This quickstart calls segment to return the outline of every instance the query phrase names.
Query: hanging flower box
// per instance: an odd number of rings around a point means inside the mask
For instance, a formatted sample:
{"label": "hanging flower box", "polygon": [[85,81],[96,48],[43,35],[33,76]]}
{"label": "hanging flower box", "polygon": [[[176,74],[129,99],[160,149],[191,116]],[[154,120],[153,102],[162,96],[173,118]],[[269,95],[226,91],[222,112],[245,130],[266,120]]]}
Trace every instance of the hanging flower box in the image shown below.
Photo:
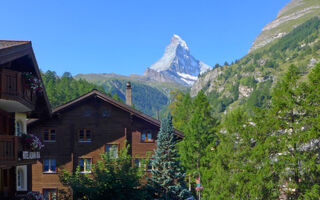
{"label": "hanging flower box", "polygon": [[36,152],[41,150],[44,146],[38,137],[32,134],[23,134],[22,137],[22,141],[23,149],[27,151],[34,151]]}
{"label": "hanging flower box", "polygon": [[41,81],[37,78],[30,72],[26,72],[24,73],[23,74],[24,80],[25,80],[24,82],[25,86],[30,88],[34,91],[38,93],[38,92],[42,91],[43,87]]}

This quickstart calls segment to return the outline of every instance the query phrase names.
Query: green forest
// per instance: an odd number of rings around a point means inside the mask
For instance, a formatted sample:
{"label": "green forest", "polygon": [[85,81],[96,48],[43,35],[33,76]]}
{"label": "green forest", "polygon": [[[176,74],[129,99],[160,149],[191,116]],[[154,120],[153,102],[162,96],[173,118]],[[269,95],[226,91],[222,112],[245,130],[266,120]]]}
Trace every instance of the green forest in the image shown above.
{"label": "green forest", "polygon": [[112,95],[111,93],[107,93],[102,86],[100,86],[90,83],[83,79],[76,80],[72,76],[70,72],[66,72],[60,77],[53,71],[48,70],[47,72],[41,74],[48,98],[52,107],[54,108],[65,103],[74,99],[95,89],[96,89],[105,94],[119,101],[122,101],[117,94]]}
{"label": "green forest", "polygon": [[296,66],[291,65],[286,73],[277,83],[271,92],[271,100],[263,108],[256,106],[249,112],[242,105],[225,115],[219,120],[212,117],[211,113],[215,108],[210,106],[207,96],[201,91],[193,100],[189,94],[176,92],[174,100],[170,106],[173,116],[173,123],[176,128],[182,130],[185,134],[184,140],[177,145],[181,156],[182,164],[186,167],[187,173],[191,174],[196,171],[200,171],[202,175],[203,193],[204,199],[277,199],[282,196],[286,196],[290,199],[320,199],[320,157],[319,153],[320,145],[319,137],[320,133],[319,112],[320,106],[320,63],[314,67],[306,80],[301,80],[301,73]]}
{"label": "green forest", "polygon": [[[48,70],[46,73],[42,73],[42,77],[50,103],[53,108],[76,98],[94,89],[96,89],[102,92],[116,100],[121,102],[125,102],[126,80],[111,80],[112,84],[110,85],[115,85],[119,86],[116,88],[113,86],[106,86],[106,84],[91,83],[83,78],[76,78],[72,76],[70,72],[65,72],[61,77],[56,74],[56,72]],[[162,109],[162,107],[167,105],[169,98],[157,89],[147,85],[136,82],[132,83],[132,102],[134,107],[140,111],[155,117],[158,112]]]}

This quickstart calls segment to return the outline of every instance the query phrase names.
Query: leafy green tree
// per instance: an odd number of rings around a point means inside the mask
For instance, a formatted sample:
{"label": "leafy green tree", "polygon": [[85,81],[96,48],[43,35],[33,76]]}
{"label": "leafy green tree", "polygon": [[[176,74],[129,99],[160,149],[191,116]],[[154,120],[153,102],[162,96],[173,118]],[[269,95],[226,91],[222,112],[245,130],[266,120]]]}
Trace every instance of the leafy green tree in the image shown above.
{"label": "leafy green tree", "polygon": [[228,113],[224,122],[220,127],[220,132],[217,133],[219,140],[209,145],[210,149],[204,159],[208,163],[207,167],[202,169],[204,190],[203,193],[205,199],[271,199],[279,197],[277,192],[278,188],[274,182],[272,170],[262,164],[268,161],[269,157],[268,153],[264,148],[264,142],[266,141],[265,126],[261,119],[264,119],[264,113],[256,114],[255,118],[251,118],[243,109],[238,108]]}
{"label": "leafy green tree", "polygon": [[121,150],[118,158],[113,157],[111,154],[104,154],[100,157],[103,159],[93,165],[92,174],[85,174],[80,172],[79,166],[76,171],[72,173],[65,171],[60,175],[60,181],[66,186],[70,187],[73,192],[73,199],[84,199],[103,200],[108,199],[113,200],[125,200],[129,199],[138,200],[145,199],[146,194],[140,182],[141,180],[142,174],[139,168],[135,167],[132,167],[132,158],[127,153],[127,149]]}
{"label": "leafy green tree", "polygon": [[187,121],[185,121],[185,136],[183,140],[179,144],[179,149],[181,154],[181,158],[183,165],[187,168],[188,172],[192,172],[196,170],[200,170],[200,167],[207,164],[201,160],[207,152],[207,148],[210,143],[215,140],[215,132],[214,128],[216,124],[215,119],[211,115],[211,108],[207,98],[203,91],[200,91],[197,96],[193,99],[192,106],[193,109],[192,113],[185,113],[191,118]]}
{"label": "leafy green tree", "polygon": [[180,91],[173,91],[172,93],[171,91],[172,98],[172,102],[169,106],[169,108],[173,116],[173,124],[175,128],[181,131],[185,132],[187,123],[190,119],[191,118],[191,114],[193,111],[192,99],[189,93],[185,94],[184,94]]}
{"label": "leafy green tree", "polygon": [[154,155],[151,163],[153,168],[152,171],[152,175],[149,181],[149,186],[154,189],[154,199],[173,200],[185,199],[191,196],[191,195],[186,186],[185,179],[185,173],[181,165],[179,160],[179,156],[178,152],[176,148],[176,141],[173,128],[171,115],[169,114],[166,118],[162,120],[161,125],[157,140],[157,148]]}

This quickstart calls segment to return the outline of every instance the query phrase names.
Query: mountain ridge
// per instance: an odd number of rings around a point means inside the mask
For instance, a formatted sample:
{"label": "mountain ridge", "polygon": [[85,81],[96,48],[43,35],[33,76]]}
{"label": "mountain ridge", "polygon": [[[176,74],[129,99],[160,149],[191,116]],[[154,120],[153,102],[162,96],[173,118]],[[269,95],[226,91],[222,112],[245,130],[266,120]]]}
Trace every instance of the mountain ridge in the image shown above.
{"label": "mountain ridge", "polygon": [[[234,64],[217,67],[199,77],[195,83],[191,88],[190,93],[191,97],[197,95],[200,90],[203,90],[208,97],[211,105],[214,109],[214,114],[218,117],[224,117],[221,114],[229,111],[238,106],[243,106],[250,111],[254,107],[267,107],[271,98],[271,92],[272,88],[283,74],[287,71],[290,65],[296,65],[303,80],[308,74],[316,63],[320,61],[320,17],[317,15],[313,17],[300,18],[299,24],[289,32],[282,36],[249,53],[241,59],[236,60]],[[297,7],[291,7],[288,10],[284,10],[278,15],[283,16]],[[314,5],[318,5],[320,2],[316,1]],[[303,10],[306,4],[301,4]],[[300,2],[306,1],[295,1],[295,3]],[[294,11],[299,13],[299,10]]]}
{"label": "mountain ridge", "polygon": [[249,53],[262,47],[270,43],[275,40],[283,37],[290,32],[295,28],[304,22],[313,17],[320,15],[320,1],[316,0],[292,0],[279,11],[275,19],[264,27],[253,43],[249,51]]}

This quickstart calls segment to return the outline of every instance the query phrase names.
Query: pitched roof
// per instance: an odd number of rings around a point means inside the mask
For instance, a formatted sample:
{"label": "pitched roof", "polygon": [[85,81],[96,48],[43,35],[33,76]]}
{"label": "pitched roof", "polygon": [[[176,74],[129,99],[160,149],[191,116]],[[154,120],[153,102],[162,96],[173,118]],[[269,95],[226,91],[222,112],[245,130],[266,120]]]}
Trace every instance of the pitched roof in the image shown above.
{"label": "pitched roof", "polygon": [[22,41],[6,40],[0,40],[0,49],[8,48],[10,47],[19,45],[28,43],[31,41]]}
{"label": "pitched roof", "polygon": [[[135,116],[152,124],[156,126],[160,127],[161,123],[160,121],[152,117],[133,108],[125,104],[115,100],[108,96],[102,93],[95,89],[94,90],[64,104],[54,109],[53,108],[52,114],[62,112],[66,110],[72,106],[85,100],[91,97],[95,97],[100,99],[111,104],[112,105],[121,109],[129,113],[134,116]],[[181,131],[174,129],[174,133],[179,137],[183,139],[184,135]],[[28,120],[28,124],[32,124],[40,120],[38,119]]]}
{"label": "pitched roof", "polygon": [[[32,67],[38,79],[43,83],[41,76],[41,74],[37,63],[35,55],[33,50],[31,41],[25,41],[5,40],[0,40],[0,65],[16,60],[25,56],[29,56],[27,57],[31,60],[32,66]],[[51,107],[45,89],[43,89],[43,95],[40,96],[45,104],[46,110],[50,116]],[[45,86],[42,83],[43,87]]]}

